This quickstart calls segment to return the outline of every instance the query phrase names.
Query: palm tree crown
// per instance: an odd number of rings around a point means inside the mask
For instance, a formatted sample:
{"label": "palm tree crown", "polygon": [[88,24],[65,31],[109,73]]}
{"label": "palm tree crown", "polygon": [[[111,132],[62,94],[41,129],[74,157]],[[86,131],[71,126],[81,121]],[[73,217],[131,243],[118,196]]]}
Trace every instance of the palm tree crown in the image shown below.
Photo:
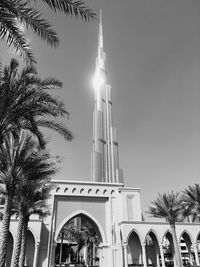
{"label": "palm tree crown", "polygon": [[[24,32],[19,28],[19,23],[23,23],[27,28],[31,28],[35,33],[49,44],[55,47],[59,44],[59,40],[56,33],[52,28],[50,24],[43,18],[38,8],[36,8],[36,4],[40,2],[44,2],[49,7],[56,12],[57,11],[63,12],[67,15],[71,15],[76,17],[80,17],[85,21],[96,18],[96,14],[89,9],[88,7],[84,6],[84,2],[80,1],[64,0],[23,0],[0,0],[0,38],[6,40],[8,47],[12,45],[15,49],[22,57],[30,62],[35,62],[34,56],[33,56],[30,45],[27,41],[25,37]],[[35,6],[32,5],[35,3]]]}
{"label": "palm tree crown", "polygon": [[42,127],[46,127],[54,130],[63,135],[66,140],[72,140],[72,132],[56,120],[59,117],[69,117],[69,113],[65,110],[64,104],[55,97],[51,96],[48,91],[58,89],[62,87],[62,83],[56,79],[51,77],[46,79],[41,80],[38,76],[35,67],[31,66],[27,66],[20,70],[17,60],[12,59],[9,66],[6,66],[0,70],[0,144],[3,140],[6,133],[20,129],[25,129],[36,135],[42,147],[45,143],[42,133],[39,128]]}
{"label": "palm tree crown", "polygon": [[[26,252],[27,234],[28,223],[31,215],[33,214],[37,214],[42,217],[44,217],[50,214],[49,208],[47,204],[47,199],[49,198],[50,192],[52,188],[52,184],[50,184],[48,179],[43,180],[38,180],[34,181],[25,179],[20,186],[20,188],[16,195],[16,200],[18,208],[17,213],[18,218],[23,218],[22,223],[22,227],[19,225],[18,229],[22,231],[18,231],[18,235],[16,240],[20,242],[18,248],[13,255],[13,261],[16,265],[20,267],[24,267],[25,256]],[[49,167],[46,166],[47,169],[52,167],[52,175],[54,171],[53,169],[53,165],[49,165]],[[43,172],[40,172],[42,175],[43,177]]]}
{"label": "palm tree crown", "polygon": [[183,191],[182,198],[182,202],[181,204],[183,209],[183,213],[184,217],[191,216],[193,222],[195,221],[199,221],[200,219],[200,185],[198,184],[193,185],[195,186],[189,186]]}
{"label": "palm tree crown", "polygon": [[[28,173],[26,171],[24,177],[21,177],[20,181],[15,192],[15,200],[17,212],[17,217],[19,218],[17,236],[12,261],[12,266],[17,267],[19,266],[19,259],[20,261],[20,266],[24,266],[25,253],[28,222],[32,214],[38,214],[41,216],[47,216],[50,212],[47,205],[47,200],[50,194],[52,188],[52,184],[50,184],[50,180],[51,176],[55,174],[56,170],[54,162],[50,164],[49,157],[48,153],[44,153],[44,157],[39,155],[42,153],[38,151],[33,159],[30,167]],[[39,156],[38,158],[35,157]]]}
{"label": "palm tree crown", "polygon": [[158,194],[158,196],[156,200],[151,202],[151,205],[147,211],[147,213],[154,217],[160,218],[164,218],[169,224],[173,224],[176,222],[181,220],[181,205],[180,207],[181,200],[179,194],[172,191],[173,192],[167,193],[166,192],[162,195],[163,194]]}
{"label": "palm tree crown", "polygon": [[20,187],[19,185],[23,183],[27,178],[32,180],[36,180],[42,177],[45,178],[55,173],[55,165],[52,161],[49,154],[39,147],[37,142],[30,136],[23,131],[18,134],[14,134],[10,133],[5,136],[4,142],[0,144],[0,183],[1,185],[0,190],[0,194],[4,196],[5,202],[2,224],[0,242],[1,240],[0,249],[0,266],[5,266],[5,261],[7,245],[7,236],[9,231],[10,219],[12,213],[13,203],[14,199],[15,201],[16,194]]}
{"label": "palm tree crown", "polygon": [[154,217],[160,218],[164,218],[169,224],[171,229],[172,238],[174,247],[175,255],[176,267],[181,267],[182,265],[180,250],[176,233],[175,224],[177,222],[181,220],[182,220],[182,214],[181,199],[179,193],[176,193],[172,191],[170,192],[162,194],[164,195],[159,194],[156,200],[151,202],[151,205],[147,211],[147,213]]}

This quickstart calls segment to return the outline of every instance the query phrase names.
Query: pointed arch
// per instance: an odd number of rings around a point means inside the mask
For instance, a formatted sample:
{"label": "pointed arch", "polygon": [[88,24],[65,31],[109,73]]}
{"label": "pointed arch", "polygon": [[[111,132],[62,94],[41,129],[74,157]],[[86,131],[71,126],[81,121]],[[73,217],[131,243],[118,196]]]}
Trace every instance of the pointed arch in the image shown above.
{"label": "pointed arch", "polygon": [[159,240],[160,241],[158,237],[158,235],[155,231],[154,229],[150,229],[150,231],[149,229],[145,236],[145,241],[147,237],[147,236],[151,234],[152,233],[155,237],[158,244],[159,244]]}
{"label": "pointed arch", "polygon": [[192,244],[194,243],[193,240],[194,242],[193,238],[189,232],[185,229],[184,229],[180,235],[179,237],[179,241],[180,243],[182,237],[184,240],[184,237],[182,236],[186,235]]}
{"label": "pointed arch", "polygon": [[140,242],[142,244],[144,241],[141,236],[139,232],[135,229],[132,229],[129,233],[127,237],[127,238],[126,242],[128,243],[130,236],[134,233],[137,235]]}
{"label": "pointed arch", "polygon": [[164,233],[161,239],[162,244],[164,240],[164,238],[168,235],[166,234],[170,234],[172,237],[171,230],[169,229],[167,229]]}
{"label": "pointed arch", "polygon": [[150,229],[147,233],[145,237],[146,256],[147,265],[158,266],[159,266],[159,251],[160,251],[159,247],[159,243],[158,238],[156,232],[152,229]]}
{"label": "pointed arch", "polygon": [[84,210],[78,210],[72,213],[63,220],[59,225],[56,230],[54,237],[54,239],[55,243],[57,239],[60,232],[62,228],[68,221],[74,217],[78,216],[79,215],[84,215],[91,219],[96,225],[97,226],[102,238],[103,244],[107,243],[106,238],[104,231],[102,227],[96,218],[88,212]]}
{"label": "pointed arch", "polygon": [[33,236],[35,242],[40,242],[40,236],[38,236],[36,231],[34,230],[35,229],[30,226],[28,226],[27,231],[31,231],[30,232]]}
{"label": "pointed arch", "polygon": [[139,265],[144,264],[142,255],[143,257],[142,244],[144,242],[141,242],[142,240],[141,236],[136,229],[133,229],[129,234],[127,240],[127,245],[128,243],[127,250],[127,255],[129,264],[135,265]]}
{"label": "pointed arch", "polygon": [[195,244],[196,243],[200,242],[200,231],[199,231],[196,236],[195,240]]}

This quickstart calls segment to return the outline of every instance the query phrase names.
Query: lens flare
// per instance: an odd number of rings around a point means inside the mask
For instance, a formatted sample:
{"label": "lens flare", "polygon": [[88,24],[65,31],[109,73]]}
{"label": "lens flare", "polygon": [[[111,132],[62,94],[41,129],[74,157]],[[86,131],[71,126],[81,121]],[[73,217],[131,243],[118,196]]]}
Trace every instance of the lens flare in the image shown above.
{"label": "lens flare", "polygon": [[96,70],[95,74],[93,78],[93,85],[95,89],[97,89],[101,88],[101,87],[105,82],[105,80],[103,74],[101,70]]}

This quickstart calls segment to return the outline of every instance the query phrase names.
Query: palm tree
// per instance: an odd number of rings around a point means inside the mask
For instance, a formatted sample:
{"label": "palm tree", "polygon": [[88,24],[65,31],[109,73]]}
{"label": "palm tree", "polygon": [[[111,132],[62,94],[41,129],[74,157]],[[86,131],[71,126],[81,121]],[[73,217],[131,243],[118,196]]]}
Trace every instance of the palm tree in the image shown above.
{"label": "palm tree", "polygon": [[60,250],[61,248],[60,255],[59,265],[61,265],[62,243],[64,238],[65,239],[69,241],[77,244],[76,247],[77,248],[76,253],[76,262],[79,263],[79,253],[86,243],[86,234],[84,230],[76,229],[78,228],[73,225],[73,218],[71,222],[70,220],[66,225],[64,225],[60,232],[59,237],[61,240],[61,245]]}
{"label": "palm tree", "polygon": [[[49,165],[49,161],[41,158],[40,164],[34,160],[32,166],[31,165],[32,170],[29,169],[27,175],[21,179],[16,191],[16,201],[18,208],[17,213],[17,217],[19,218],[17,234],[16,242],[14,247],[14,251],[12,259],[12,267],[23,267],[24,265],[26,244],[27,230],[28,223],[31,215],[34,214],[38,214],[41,216],[45,216],[49,214],[49,212],[46,201],[48,199],[50,192],[52,188],[52,184],[49,183],[50,176],[54,174],[56,170],[54,165]],[[36,181],[32,175],[34,176],[34,172],[36,172],[38,177]],[[36,163],[36,165],[33,164]]]}
{"label": "palm tree", "polygon": [[35,33],[49,44],[55,47],[59,44],[59,40],[56,33],[52,28],[50,24],[43,18],[38,8],[36,8],[36,4],[42,2],[48,5],[49,8],[56,12],[58,11],[63,12],[67,15],[78,17],[80,17],[85,21],[96,18],[96,14],[92,10],[85,6],[83,1],[79,0],[75,1],[69,0],[36,0],[32,1],[28,0],[0,0],[0,35],[1,39],[5,39],[8,46],[12,45],[15,49],[22,57],[31,62],[35,62],[34,57],[32,53],[30,45],[27,41],[23,31],[20,28],[20,22],[27,27],[32,29]]}
{"label": "palm tree", "polygon": [[158,194],[158,196],[156,200],[151,202],[151,205],[147,211],[147,213],[154,217],[159,218],[163,218],[169,223],[171,230],[172,237],[175,253],[176,267],[181,267],[182,263],[180,251],[177,238],[176,232],[175,223],[181,220],[181,201],[179,193],[174,193],[173,191],[171,192],[166,193],[162,194]]}
{"label": "palm tree", "polygon": [[35,67],[31,66],[27,66],[20,70],[18,61],[13,58],[10,62],[9,66],[6,66],[0,70],[0,143],[2,143],[6,133],[20,129],[24,129],[28,130],[38,138],[40,145],[44,147],[45,143],[43,135],[39,128],[40,126],[52,129],[63,135],[66,140],[72,140],[72,133],[60,123],[56,121],[57,118],[67,116],[69,119],[69,114],[66,110],[63,103],[55,97],[50,95],[48,91],[58,89],[62,87],[62,83],[58,80],[51,77],[43,80],[39,78]]}
{"label": "palm tree", "polygon": [[91,265],[95,265],[95,247],[97,247],[100,243],[100,236],[96,229],[93,227],[88,223],[83,227],[84,234],[85,232],[86,240],[85,244],[86,243],[89,254],[89,258],[91,259],[89,264]]}
{"label": "palm tree", "polygon": [[71,221],[69,222],[63,226],[59,234],[58,239],[60,239],[60,243],[59,260],[59,266],[61,266],[62,262],[62,257],[63,245],[63,241],[65,240],[69,240],[67,241],[72,242],[74,241],[74,237],[73,236],[74,230],[73,221]]}
{"label": "palm tree", "polygon": [[[0,239],[0,267],[4,267],[5,265],[7,245],[7,239],[8,235],[13,204],[18,186],[24,177],[30,177],[34,180],[37,180],[43,167],[44,171],[44,175],[48,175],[48,171],[45,172],[45,166],[49,168],[51,165],[54,166],[49,154],[39,147],[37,143],[31,136],[27,136],[24,132],[20,132],[19,135],[10,133],[6,135],[4,142],[0,146],[0,184],[2,185],[0,188],[0,193],[5,199],[5,204],[4,208]],[[49,175],[53,174],[51,168],[49,171]],[[33,171],[32,165],[35,167],[34,172]]]}
{"label": "palm tree", "polygon": [[198,221],[199,223],[200,219],[200,185],[198,184],[193,185],[195,186],[188,186],[183,192],[182,196],[182,200],[181,204],[183,208],[182,211],[184,217],[186,217],[190,216],[190,217],[192,220],[192,222]]}
{"label": "palm tree", "polygon": [[81,262],[80,261],[79,254],[81,250],[84,246],[86,242],[86,237],[84,231],[81,231],[80,229],[80,231],[76,229],[75,228],[72,234],[73,236],[73,241],[77,243],[77,248],[76,255],[77,263]]}

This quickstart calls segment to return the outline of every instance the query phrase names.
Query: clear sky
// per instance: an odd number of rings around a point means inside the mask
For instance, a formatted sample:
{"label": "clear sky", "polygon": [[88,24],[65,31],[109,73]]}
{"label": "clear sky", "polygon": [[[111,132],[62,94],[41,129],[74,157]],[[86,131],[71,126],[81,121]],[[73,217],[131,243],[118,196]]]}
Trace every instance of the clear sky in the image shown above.
{"label": "clear sky", "polygon": [[[141,198],[143,210],[147,208],[150,201],[156,198],[158,192],[174,190],[181,190],[188,185],[200,182],[200,1],[194,0],[91,0],[86,3],[98,13],[102,8],[104,41],[105,51],[107,55],[108,76],[112,89],[114,124],[118,128],[119,140],[120,166],[124,172],[125,186],[141,188]],[[57,177],[58,179],[79,180],[91,180],[92,122],[92,115],[94,104],[94,94],[91,84],[91,79],[95,69],[95,62],[97,51],[98,29],[98,21],[87,23],[58,14],[54,14],[48,9],[41,8],[45,16],[52,24],[58,33],[61,43],[60,47],[56,50],[49,47],[31,32],[27,34],[32,42],[38,64],[38,70],[42,77],[54,76],[64,82],[64,89],[57,93],[65,103],[68,111],[72,114],[71,119],[64,122],[74,132],[75,138],[72,143],[65,142],[62,137],[49,132],[48,135],[51,140],[49,148],[55,155],[60,155],[62,159],[61,170]],[[1,44],[1,59],[5,64],[13,53]]]}

